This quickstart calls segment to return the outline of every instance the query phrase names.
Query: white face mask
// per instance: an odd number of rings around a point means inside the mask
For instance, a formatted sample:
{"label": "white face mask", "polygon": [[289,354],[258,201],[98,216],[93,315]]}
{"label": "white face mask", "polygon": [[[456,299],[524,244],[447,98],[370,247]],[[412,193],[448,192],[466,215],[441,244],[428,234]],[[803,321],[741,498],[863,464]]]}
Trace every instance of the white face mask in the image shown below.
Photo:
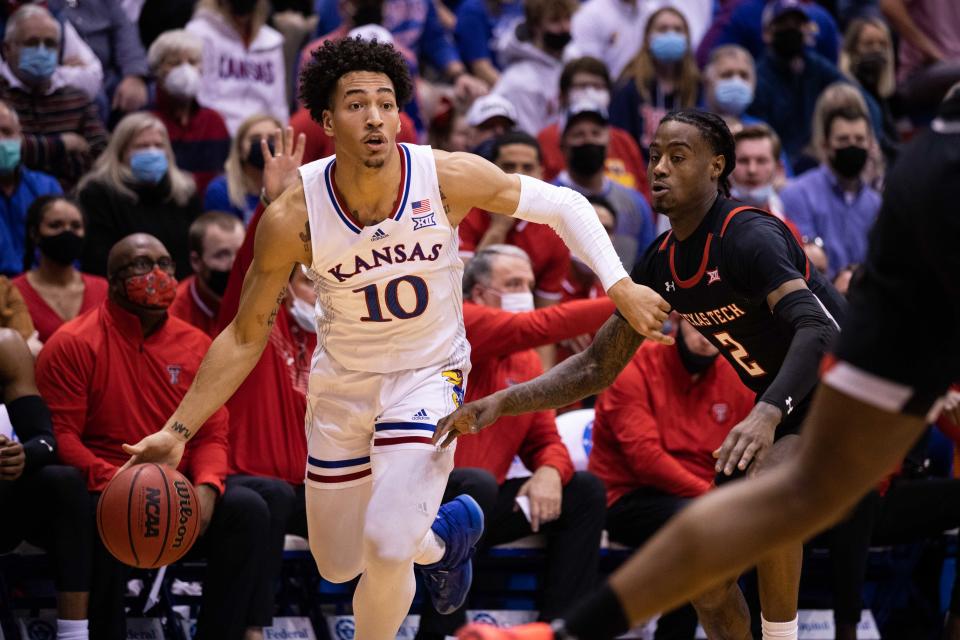
{"label": "white face mask", "polygon": [[585,87],[579,88],[571,89],[568,96],[568,104],[572,105],[581,101],[593,104],[604,109],[608,109],[611,98],[610,93],[607,89],[601,89],[594,87]]}
{"label": "white face mask", "polygon": [[201,82],[201,77],[200,73],[196,67],[189,63],[182,63],[170,71],[164,80],[164,88],[171,96],[182,99],[192,99],[197,96]]}
{"label": "white face mask", "polygon": [[534,298],[531,292],[527,291],[525,292],[509,292],[500,294],[501,308],[502,310],[515,313],[522,312],[526,312],[534,310]]}
{"label": "white face mask", "polygon": [[750,189],[733,186],[731,190],[731,194],[734,198],[751,205],[765,207],[768,205],[770,199],[774,193],[774,189],[772,184],[768,184]]}
{"label": "white face mask", "polygon": [[317,317],[315,306],[297,297],[293,297],[293,303],[289,310],[291,316],[302,329],[311,333],[316,333],[317,329],[316,327]]}

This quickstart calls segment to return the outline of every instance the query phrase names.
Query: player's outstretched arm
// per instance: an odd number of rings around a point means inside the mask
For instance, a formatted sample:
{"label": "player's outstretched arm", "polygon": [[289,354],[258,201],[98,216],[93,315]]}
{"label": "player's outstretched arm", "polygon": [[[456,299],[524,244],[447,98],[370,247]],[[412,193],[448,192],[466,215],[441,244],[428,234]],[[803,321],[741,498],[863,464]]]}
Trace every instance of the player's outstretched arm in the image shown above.
{"label": "player's outstretched arm", "polygon": [[244,280],[237,315],[212,343],[200,366],[194,381],[176,410],[160,431],[145,438],[135,445],[123,445],[124,450],[132,456],[123,468],[140,462],[155,461],[176,466],[181,458],[186,441],[193,437],[210,416],[229,399],[259,360],[286,292],[286,287],[292,270],[297,263],[311,264],[311,241],[302,188],[289,190],[267,209],[257,229],[252,262]]}
{"label": "player's outstretched arm", "polygon": [[444,449],[460,434],[475,433],[494,422],[502,415],[517,415],[533,411],[559,408],[598,392],[610,385],[630,360],[643,339],[627,322],[617,315],[613,315],[600,329],[593,342],[586,350],[567,359],[544,374],[527,382],[511,386],[481,399],[467,403],[439,421],[433,440],[434,444],[440,443]]}
{"label": "player's outstretched arm", "polygon": [[439,182],[449,222],[457,225],[471,208],[477,207],[496,213],[550,226],[562,238],[573,254],[580,258],[597,274],[609,296],[632,326],[643,336],[671,345],[674,340],[660,331],[671,307],[652,289],[633,283],[626,272],[592,206],[582,195],[568,188],[554,186],[526,176],[506,174],[495,165],[474,154],[436,152],[436,156]]}

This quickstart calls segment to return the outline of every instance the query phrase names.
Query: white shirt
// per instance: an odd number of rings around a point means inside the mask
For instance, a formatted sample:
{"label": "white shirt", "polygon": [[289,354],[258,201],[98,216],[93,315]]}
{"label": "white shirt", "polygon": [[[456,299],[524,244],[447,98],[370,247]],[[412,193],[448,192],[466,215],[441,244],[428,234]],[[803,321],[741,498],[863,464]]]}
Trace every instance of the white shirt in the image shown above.
{"label": "white shirt", "polygon": [[402,182],[393,214],[374,226],[361,227],[335,192],[335,155],[300,167],[305,192],[313,258],[309,274],[317,286],[317,355],[325,351],[348,370],[388,373],[443,363],[465,361],[470,357],[462,316],[462,282],[463,264],[458,254],[458,235],[444,213],[432,148],[426,146],[400,144]]}

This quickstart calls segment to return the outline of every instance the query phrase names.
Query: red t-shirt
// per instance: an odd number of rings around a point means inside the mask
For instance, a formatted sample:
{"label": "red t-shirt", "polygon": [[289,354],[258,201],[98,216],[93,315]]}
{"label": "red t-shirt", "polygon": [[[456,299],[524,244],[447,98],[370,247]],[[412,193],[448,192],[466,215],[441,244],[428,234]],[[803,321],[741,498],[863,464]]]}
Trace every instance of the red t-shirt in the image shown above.
{"label": "red t-shirt", "polygon": [[[596,331],[614,312],[614,303],[604,299],[559,305],[524,313],[512,313],[466,301],[463,305],[466,334],[471,346],[471,372],[468,380],[466,401],[478,399],[510,386],[533,378],[543,372],[539,358],[532,349],[573,335]],[[505,416],[476,435],[458,439],[455,460],[456,467],[475,467],[489,470],[502,484],[515,455],[519,455],[528,469],[535,470],[545,465],[557,468],[565,485],[572,478],[574,470],[569,454],[558,433],[553,411],[540,411],[517,416]]]}
{"label": "red t-shirt", "polygon": [[[570,260],[570,251],[556,233],[546,225],[533,223],[523,220],[518,220],[506,236],[506,243],[522,248],[530,257],[536,282],[535,295],[549,300],[558,301],[562,298],[562,284],[569,268]],[[474,207],[458,226],[459,244],[460,257],[469,258],[473,256],[477,246],[490,225],[490,213]]]}
{"label": "red t-shirt", "polygon": [[652,487],[674,495],[688,497],[698,496],[710,488],[715,474],[712,452],[720,446],[731,428],[746,417],[754,405],[754,394],[743,385],[729,363],[718,357],[713,366],[696,381],[681,363],[677,347],[645,342],[611,386],[597,398],[589,469],[604,481],[607,488],[607,505],[611,505],[627,493],[642,487]]}
{"label": "red t-shirt", "polygon": [[218,335],[217,313],[200,298],[196,283],[196,275],[191,275],[179,282],[175,298],[169,309],[170,315],[181,319],[199,329],[212,338]]}
{"label": "red t-shirt", "polygon": [[[585,286],[576,276],[571,265],[562,284],[562,302],[567,302],[575,300],[587,300],[607,297],[599,278],[594,276],[590,284]],[[569,341],[562,341],[557,344],[555,364],[558,364],[575,353],[567,346]],[[574,403],[569,409],[580,407],[580,403]],[[568,409],[566,407],[561,413]]]}
{"label": "red t-shirt", "polygon": [[[205,334],[179,319],[170,317],[152,334],[144,338],[138,318],[107,300],[98,307],[64,324],[51,338],[39,355],[37,363],[37,382],[40,392],[50,409],[60,460],[84,472],[89,491],[100,491],[130,457],[120,448],[123,443],[133,444],[161,428],[177,408],[193,380],[211,341]],[[187,445],[185,454],[178,468],[195,484],[212,484],[222,493],[227,472],[228,413],[222,408],[217,410]]]}
{"label": "red t-shirt", "polygon": [[[292,484],[303,484],[307,454],[304,424],[305,419],[307,383],[312,356],[316,346],[316,335],[302,330],[291,318],[285,307],[281,305],[266,346],[257,364],[226,405],[230,412],[231,443],[230,452],[230,472],[281,479]],[[218,331],[227,325],[236,314],[244,276],[252,260],[256,230],[264,209],[259,204],[250,224],[243,244],[237,254],[218,314]]]}
{"label": "red t-shirt", "polygon": [[[24,299],[40,341],[46,343],[53,333],[66,321],[52,308],[47,303],[32,286],[24,273],[11,280],[18,289]],[[77,316],[99,305],[106,299],[109,286],[107,280],[102,277],[80,273],[84,286],[84,291],[81,305]]]}
{"label": "red t-shirt", "polygon": [[[627,131],[614,126],[609,126],[609,141],[605,166],[605,173],[611,179],[625,186],[641,192],[649,200],[650,194],[646,168],[637,142]],[[554,123],[541,130],[537,137],[541,147],[544,180],[550,182],[566,168],[565,159],[560,146],[561,132],[558,124]]]}

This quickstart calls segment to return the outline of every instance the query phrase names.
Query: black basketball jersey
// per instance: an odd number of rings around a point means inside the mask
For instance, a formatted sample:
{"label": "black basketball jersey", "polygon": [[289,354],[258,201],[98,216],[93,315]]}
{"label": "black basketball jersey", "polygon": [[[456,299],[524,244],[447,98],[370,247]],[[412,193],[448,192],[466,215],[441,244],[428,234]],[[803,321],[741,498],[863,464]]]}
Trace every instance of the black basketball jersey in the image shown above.
{"label": "black basketball jersey", "polygon": [[834,322],[841,323],[846,302],[810,264],[802,247],[783,222],[771,214],[719,196],[693,235],[680,242],[671,231],[662,235],[653,243],[632,273],[632,280],[655,290],[694,327],[712,343],[733,366],[746,386],[760,395],[774,380],[785,358],[793,337],[793,328],[775,319],[766,301],[767,295],[786,282],[802,277]]}

